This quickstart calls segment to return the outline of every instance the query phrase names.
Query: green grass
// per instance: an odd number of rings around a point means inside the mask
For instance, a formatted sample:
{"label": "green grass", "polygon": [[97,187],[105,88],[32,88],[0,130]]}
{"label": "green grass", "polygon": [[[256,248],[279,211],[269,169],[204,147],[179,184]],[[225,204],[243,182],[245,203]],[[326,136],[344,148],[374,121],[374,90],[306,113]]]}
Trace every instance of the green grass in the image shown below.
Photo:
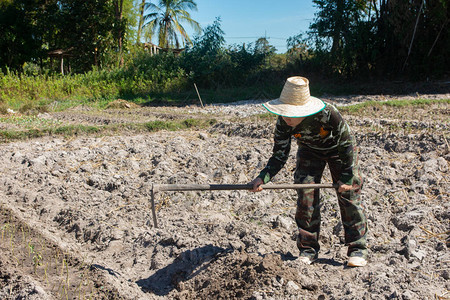
{"label": "green grass", "polygon": [[339,110],[343,112],[356,113],[360,112],[365,109],[370,108],[380,108],[384,106],[397,108],[411,106],[415,106],[422,107],[433,104],[450,104],[450,99],[415,99],[413,100],[399,100],[377,101],[369,101],[352,105],[339,107]]}
{"label": "green grass", "polygon": [[256,118],[262,120],[275,120],[278,116],[274,114],[267,112],[265,113],[255,115]]}
{"label": "green grass", "polygon": [[[174,131],[190,129],[197,129],[206,128],[217,123],[216,119],[189,119],[170,121],[155,121],[143,123],[137,123],[115,124],[97,126],[76,124],[77,125],[63,125],[59,124],[49,127],[47,122],[42,123],[46,126],[40,127],[37,126],[39,118],[35,117],[24,117],[22,118],[13,118],[10,120],[4,118],[0,118],[0,122],[5,122],[15,123],[21,125],[20,129],[14,129],[0,130],[0,142],[9,142],[17,140],[23,140],[47,136],[63,136],[67,137],[85,134],[87,135],[92,134],[106,135],[126,130],[130,130],[136,132],[155,132],[163,130]],[[34,125],[29,124],[31,119]]]}
{"label": "green grass", "polygon": [[26,129],[45,128],[49,128],[57,126],[61,124],[61,121],[59,121],[51,119],[39,118],[38,116],[16,115],[11,115],[13,116],[4,117],[6,116],[0,117],[0,122],[5,123],[12,124],[19,127]]}
{"label": "green grass", "polygon": [[[143,123],[133,123],[100,125],[64,124],[60,121],[42,118],[35,115],[11,115],[7,116],[0,116],[0,123],[11,124],[11,128],[0,130],[0,142],[7,142],[54,135],[65,136],[73,136],[87,134],[108,135],[123,131],[146,132],[154,132],[162,130],[173,131],[191,129],[197,129],[206,128],[217,123],[217,119],[210,119],[194,118],[170,120],[159,120]],[[383,107],[390,108],[403,108],[411,106],[418,107],[424,107],[435,104],[439,104],[446,105],[450,104],[450,99],[415,99],[413,100],[370,101],[347,106],[342,106],[338,109],[344,113],[353,114],[374,113],[374,109],[377,110]],[[277,116],[267,112],[250,117],[254,121],[273,122]],[[102,107],[107,105],[107,101],[98,101],[96,105]],[[62,108],[65,101],[61,101],[60,104],[53,104],[57,107]],[[79,102],[71,100],[72,104]]]}
{"label": "green grass", "polygon": [[[42,75],[32,76],[10,72],[6,74],[0,73],[0,113],[9,108],[23,113],[31,111],[32,112],[61,111],[79,105],[86,105],[98,108],[105,108],[111,101],[122,99],[142,105],[153,105],[157,104],[172,105],[201,104],[193,84],[189,86],[184,78],[175,78],[169,82],[158,83],[144,78],[127,78],[119,69],[108,72],[95,70],[84,74],[76,74],[63,76],[59,75]],[[282,87],[280,83],[266,84],[257,83],[252,86],[244,86],[232,88],[206,89],[199,86],[198,89],[204,105],[216,103],[226,103],[239,100],[254,99],[272,99],[278,97]]]}
{"label": "green grass", "polygon": [[179,130],[197,128],[204,128],[212,125],[218,122],[214,119],[184,119],[186,120],[168,121],[162,121],[158,120],[144,123],[145,128],[149,131],[153,132],[163,130],[175,131]]}
{"label": "green grass", "polygon": [[31,130],[23,130],[25,131],[17,130],[0,130],[0,141],[7,142],[15,140],[22,140],[30,138],[35,138],[44,136],[44,134],[42,131],[34,129],[29,129]]}
{"label": "green grass", "polygon": [[[182,78],[172,80],[170,85],[166,82],[159,83],[143,78],[126,78],[119,70],[109,71],[94,71],[83,74],[76,74],[63,76],[59,75],[47,75],[29,76],[12,72],[7,74],[0,73],[0,113],[10,109],[24,113],[29,111],[34,112],[61,111],[79,105],[86,105],[98,108],[105,108],[111,101],[122,99],[142,105],[153,105],[157,104],[172,105],[199,104],[198,96],[194,86],[188,86]],[[211,89],[198,88],[203,104],[224,103],[246,99],[270,99],[278,96],[282,87],[278,84],[268,85],[257,84],[253,86],[231,88]]]}
{"label": "green grass", "polygon": [[102,128],[96,126],[74,125],[66,125],[64,126],[59,126],[51,128],[36,129],[14,130],[11,129],[7,130],[0,130],[0,141],[4,142],[8,142],[16,140],[23,140],[27,139],[53,135],[59,135],[70,136],[77,135],[82,133],[87,134],[98,133],[102,131]]}
{"label": "green grass", "polygon": [[[112,101],[122,99],[142,105],[174,105],[201,104],[193,84],[187,82],[186,78],[182,77],[159,83],[143,77],[129,77],[120,69],[108,71],[94,70],[84,74],[62,75],[41,75],[35,76],[12,73],[4,74],[0,72],[0,113],[5,112],[8,108],[25,113],[35,113],[51,111],[63,111],[74,106],[85,105],[96,108],[103,109]],[[266,99],[274,99],[279,97],[282,87],[283,81],[275,80],[269,84],[265,81],[246,86],[230,87],[222,87],[217,89],[205,88],[198,86],[198,91],[204,105],[219,103],[227,103],[239,100]],[[385,102],[372,101],[351,107],[351,111],[357,111],[366,106],[387,105],[398,106],[432,102],[435,100],[393,100]],[[311,85],[311,94],[315,95],[328,94],[343,94],[343,85],[317,82]],[[344,94],[354,94],[356,89],[361,85],[349,84]]]}
{"label": "green grass", "polygon": [[75,125],[63,125],[65,126],[61,126],[54,128],[47,129],[46,128],[45,133],[49,135],[55,134],[60,135],[70,135],[68,136],[84,133],[88,134],[95,133],[99,133],[101,130],[101,128],[97,126]]}

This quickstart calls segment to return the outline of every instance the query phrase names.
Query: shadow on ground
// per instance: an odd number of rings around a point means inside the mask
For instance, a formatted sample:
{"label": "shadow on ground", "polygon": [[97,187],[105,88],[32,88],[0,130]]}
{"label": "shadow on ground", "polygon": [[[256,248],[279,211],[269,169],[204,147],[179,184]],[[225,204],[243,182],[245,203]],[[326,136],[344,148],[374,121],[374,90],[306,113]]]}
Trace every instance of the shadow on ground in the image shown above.
{"label": "shadow on ground", "polygon": [[148,278],[139,280],[135,283],[145,292],[152,292],[160,296],[166,296],[177,286],[179,282],[185,281],[194,277],[202,271],[208,268],[211,263],[219,257],[226,254],[230,253],[234,250],[230,248],[223,248],[211,245],[207,245],[202,247],[186,251],[182,253],[176,258],[174,262],[159,270],[154,274]]}

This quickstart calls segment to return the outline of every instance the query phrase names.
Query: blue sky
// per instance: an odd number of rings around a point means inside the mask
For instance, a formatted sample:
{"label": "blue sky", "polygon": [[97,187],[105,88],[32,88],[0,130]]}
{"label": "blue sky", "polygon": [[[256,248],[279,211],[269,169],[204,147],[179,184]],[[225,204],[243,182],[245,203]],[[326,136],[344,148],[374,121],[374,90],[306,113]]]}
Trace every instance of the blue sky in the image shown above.
{"label": "blue sky", "polygon": [[[217,17],[221,17],[221,27],[224,32],[227,45],[255,42],[258,38],[266,36],[270,44],[276,47],[279,53],[286,53],[286,39],[299,33],[307,31],[316,11],[311,0],[206,0],[196,0],[198,11],[191,11],[191,17],[198,22],[203,28],[212,24]],[[190,34],[193,35],[192,31],[185,23],[185,27]]]}

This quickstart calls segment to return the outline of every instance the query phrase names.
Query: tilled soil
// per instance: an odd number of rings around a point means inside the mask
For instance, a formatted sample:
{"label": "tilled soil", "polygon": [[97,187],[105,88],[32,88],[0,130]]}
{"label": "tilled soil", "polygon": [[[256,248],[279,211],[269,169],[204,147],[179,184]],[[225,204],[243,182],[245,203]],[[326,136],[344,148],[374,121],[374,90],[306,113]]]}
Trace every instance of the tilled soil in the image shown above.
{"label": "tilled soil", "polygon": [[[362,170],[365,176],[363,199],[369,222],[369,264],[363,268],[348,268],[339,210],[334,190],[321,190],[322,206],[321,251],[317,262],[307,266],[297,260],[295,214],[296,194],[293,190],[266,190],[260,193],[236,191],[157,192],[156,197],[157,229],[153,225],[150,200],[152,184],[221,183],[247,183],[257,175],[271,155],[273,119],[254,118],[250,115],[265,111],[254,101],[221,106],[134,109],[132,113],[111,110],[99,113],[81,110],[46,115],[62,122],[128,122],[130,118],[147,120],[198,117],[216,117],[218,122],[205,130],[148,133],[142,134],[119,133],[103,136],[49,137],[0,145],[0,175],[0,299],[49,299],[53,298],[136,299],[448,299],[450,286],[449,222],[450,218],[449,185],[449,106],[445,104],[420,108],[420,115],[430,115],[425,119],[419,117],[416,108],[374,111],[372,115],[346,116],[358,140]],[[295,145],[287,165],[274,179],[274,183],[292,183],[295,154]],[[336,104],[360,101],[365,97],[334,99]],[[331,182],[327,172],[322,182]]]}

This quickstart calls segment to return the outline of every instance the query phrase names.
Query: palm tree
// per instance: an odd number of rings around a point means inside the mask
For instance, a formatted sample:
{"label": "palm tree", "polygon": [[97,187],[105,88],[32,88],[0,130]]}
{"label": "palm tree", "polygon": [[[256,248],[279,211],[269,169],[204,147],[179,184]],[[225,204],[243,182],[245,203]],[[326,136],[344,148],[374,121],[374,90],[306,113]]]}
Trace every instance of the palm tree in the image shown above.
{"label": "palm tree", "polygon": [[145,26],[150,34],[150,38],[157,33],[158,35],[158,45],[162,48],[167,48],[171,47],[180,48],[179,34],[182,38],[182,44],[191,43],[190,39],[181,23],[188,23],[196,32],[200,33],[201,29],[199,23],[193,20],[187,10],[197,10],[197,4],[192,0],[159,0],[159,4],[147,3],[145,5],[145,10],[151,11],[144,16]]}

